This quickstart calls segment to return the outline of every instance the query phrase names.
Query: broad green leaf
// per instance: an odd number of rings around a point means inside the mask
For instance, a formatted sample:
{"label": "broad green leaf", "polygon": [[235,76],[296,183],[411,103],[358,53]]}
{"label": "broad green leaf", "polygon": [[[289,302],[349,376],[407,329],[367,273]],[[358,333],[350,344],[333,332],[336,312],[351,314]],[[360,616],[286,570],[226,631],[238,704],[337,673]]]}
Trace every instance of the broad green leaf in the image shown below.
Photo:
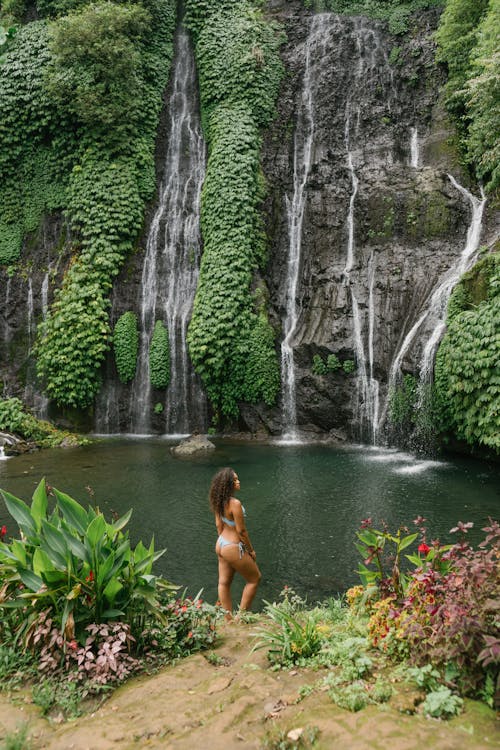
{"label": "broad green leaf", "polygon": [[68,553],[68,548],[63,534],[61,530],[57,528],[46,520],[42,520],[42,532],[49,546],[66,560]]}
{"label": "broad green leaf", "polygon": [[21,529],[27,536],[34,535],[36,531],[36,525],[28,507],[24,502],[6,491],[0,490],[5,502],[7,509],[10,514],[16,521]]}
{"label": "broad green leaf", "polygon": [[40,545],[41,549],[45,552],[52,561],[57,569],[62,570],[67,570],[67,560],[65,556],[61,555],[58,551],[51,547],[47,540],[43,540]]}
{"label": "broad green leaf", "polygon": [[32,571],[27,569],[22,569],[18,572],[23,583],[29,590],[37,593],[44,583],[41,577],[37,575]]}
{"label": "broad green leaf", "polygon": [[400,543],[399,546],[399,550],[401,551],[411,545],[415,540],[418,536],[418,533],[414,533],[403,538]]}
{"label": "broad green leaf", "polygon": [[68,495],[54,488],[54,493],[57,499],[57,502],[66,521],[70,526],[74,528],[83,536],[87,529],[90,520],[86,511],[80,504]]}
{"label": "broad green leaf", "polygon": [[100,562],[98,570],[97,579],[99,586],[102,586],[104,582],[108,579],[110,572],[113,568],[115,561],[115,553],[111,552],[104,561],[105,562]]}
{"label": "broad green leaf", "polygon": [[131,509],[115,522],[111,524],[112,528],[116,531],[119,531],[127,525],[133,512],[133,509]]}
{"label": "broad green leaf", "polygon": [[118,593],[123,589],[123,585],[116,578],[112,578],[108,583],[104,589],[103,593],[106,598],[109,602],[112,605]]}
{"label": "broad green leaf", "polygon": [[48,555],[39,547],[34,550],[32,565],[33,565],[33,570],[37,576],[41,576],[45,572],[54,570],[54,566]]}
{"label": "broad green leaf", "polygon": [[11,544],[11,549],[14,556],[16,560],[20,562],[24,566],[26,566],[27,559],[26,556],[26,549],[23,543],[18,540],[13,540]]}
{"label": "broad green leaf", "polygon": [[91,565],[91,561],[87,550],[82,542],[71,534],[69,531],[62,527],[61,531],[68,547],[75,556],[80,560],[87,563],[89,565]]}
{"label": "broad green leaf", "polygon": [[46,519],[48,503],[47,499],[46,490],[45,478],[42,478],[39,483],[33,494],[31,508],[31,513],[36,525],[37,531],[40,532],[42,519]]}
{"label": "broad green leaf", "polygon": [[117,609],[107,609],[102,613],[102,617],[106,618],[107,619],[111,619],[121,617],[125,617],[125,613],[121,610]]}
{"label": "broad green leaf", "polygon": [[90,543],[94,549],[98,543],[102,538],[105,532],[106,528],[106,523],[102,515],[97,515],[91,522],[87,529],[86,536]]}

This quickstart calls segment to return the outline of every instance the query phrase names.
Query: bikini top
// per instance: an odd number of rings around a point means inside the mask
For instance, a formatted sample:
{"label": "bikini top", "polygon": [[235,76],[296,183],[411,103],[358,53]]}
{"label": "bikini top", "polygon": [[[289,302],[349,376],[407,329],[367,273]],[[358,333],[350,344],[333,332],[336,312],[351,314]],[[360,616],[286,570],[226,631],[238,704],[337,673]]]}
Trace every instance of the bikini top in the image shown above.
{"label": "bikini top", "polygon": [[[221,516],[222,521],[227,525],[231,527],[235,527],[236,525],[237,524],[233,521],[231,521],[224,516]],[[246,516],[246,512],[244,506],[242,506],[243,514],[245,518]]]}

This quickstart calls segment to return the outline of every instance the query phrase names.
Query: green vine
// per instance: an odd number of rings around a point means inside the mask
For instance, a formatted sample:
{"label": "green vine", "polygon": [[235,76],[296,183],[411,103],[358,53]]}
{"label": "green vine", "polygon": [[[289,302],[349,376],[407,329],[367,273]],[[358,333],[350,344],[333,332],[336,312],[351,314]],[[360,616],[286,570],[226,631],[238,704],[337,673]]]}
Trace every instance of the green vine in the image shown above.
{"label": "green vine", "polygon": [[44,213],[62,208],[71,222],[72,258],[45,322],[40,326],[36,348],[38,373],[50,397],[60,404],[88,408],[100,386],[100,368],[110,343],[109,296],[113,281],[142,228],[144,203],[152,196],[155,186],[153,151],[156,128],[173,49],[172,40],[175,23],[175,0],[148,0],[128,6],[115,3],[47,2],[39,8],[55,20],[31,22],[21,28],[10,44],[4,65],[0,66],[0,104],[3,114],[0,126],[0,169],[3,209],[0,224],[0,262],[11,263],[18,257],[25,233],[36,229]]}
{"label": "green vine", "polygon": [[282,38],[276,26],[266,22],[254,2],[196,2],[188,0],[185,23],[194,34],[199,74],[203,122],[210,152],[202,198],[201,226],[205,246],[188,338],[191,358],[202,379],[217,414],[236,416],[239,401],[274,403],[279,387],[279,369],[272,331],[259,294],[252,295],[252,286],[256,272],[265,259],[265,241],[259,209],[264,195],[264,181],[260,167],[261,128],[270,124],[283,68],[278,54]]}
{"label": "green vine", "polygon": [[498,30],[500,22],[500,7],[496,0],[478,0],[472,3],[468,0],[447,0],[436,36],[438,44],[437,60],[447,65],[448,79],[445,89],[445,100],[447,108],[457,125],[462,153],[475,171],[478,178],[484,180],[486,191],[495,191],[500,185],[500,109],[498,91],[498,82],[500,75],[500,61],[498,53]]}
{"label": "green vine", "polygon": [[126,383],[130,381],[134,378],[137,364],[139,337],[137,322],[137,317],[133,312],[128,311],[119,318],[115,325],[113,335],[113,343],[115,360],[119,378],[121,382]]}
{"label": "green vine", "polygon": [[162,321],[156,321],[152,335],[149,353],[150,381],[153,386],[158,389],[163,389],[168,387],[170,380],[170,351],[168,330]]}
{"label": "green vine", "polygon": [[444,427],[461,439],[472,445],[482,444],[500,452],[500,379],[498,368],[498,353],[500,349],[500,254],[496,253],[486,257],[464,276],[450,299],[448,310],[447,330],[438,350],[435,368],[435,386]]}

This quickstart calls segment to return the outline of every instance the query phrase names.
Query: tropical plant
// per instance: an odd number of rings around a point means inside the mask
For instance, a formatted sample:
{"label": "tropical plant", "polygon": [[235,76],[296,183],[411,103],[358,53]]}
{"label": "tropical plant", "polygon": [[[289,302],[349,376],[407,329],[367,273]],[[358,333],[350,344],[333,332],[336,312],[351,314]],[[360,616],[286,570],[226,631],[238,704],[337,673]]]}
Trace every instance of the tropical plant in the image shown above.
{"label": "tropical plant", "polygon": [[264,648],[268,648],[268,659],[272,664],[281,665],[291,665],[299,659],[308,658],[318,653],[321,647],[321,632],[314,617],[307,613],[300,615],[294,614],[279,604],[265,602],[266,606],[265,613],[271,622],[271,626],[265,625],[256,630],[256,640],[253,646],[252,651]]}
{"label": "tropical plant", "polygon": [[34,492],[31,507],[5,490],[0,490],[8,511],[19,525],[22,538],[0,543],[0,578],[3,595],[0,604],[4,617],[12,617],[18,634],[26,638],[42,612],[47,611],[58,629],[69,642],[82,634],[88,625],[119,619],[130,626],[132,634],[140,633],[146,617],[159,617],[159,596],[165,592],[172,592],[176,587],[151,573],[153,564],[165,551],[155,551],[153,539],[148,549],[140,542],[132,549],[127,532],[122,531],[130,519],[132,510],[113,523],[107,523],[102,512],[91,507],[86,510],[68,495],[52,487],[55,504],[54,510],[50,512],[45,482],[43,478]]}

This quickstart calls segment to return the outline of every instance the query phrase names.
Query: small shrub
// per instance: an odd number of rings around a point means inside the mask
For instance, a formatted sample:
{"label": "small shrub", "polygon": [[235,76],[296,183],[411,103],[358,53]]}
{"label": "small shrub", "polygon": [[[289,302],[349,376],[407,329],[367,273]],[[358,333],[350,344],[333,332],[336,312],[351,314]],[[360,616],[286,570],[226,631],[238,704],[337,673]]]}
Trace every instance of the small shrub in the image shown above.
{"label": "small shrub", "polygon": [[321,376],[327,374],[327,366],[322,358],[318,353],[313,356],[312,370],[313,374]]}
{"label": "small shrub", "polygon": [[157,321],[155,324],[151,341],[149,354],[150,376],[150,380],[153,387],[160,389],[167,388],[170,381],[170,351],[168,330],[162,321]]}
{"label": "small shrub", "polygon": [[114,328],[113,343],[116,365],[120,381],[126,383],[130,381],[134,378],[137,364],[137,359],[139,340],[139,334],[137,324],[137,316],[130,311],[123,314],[118,320]]}
{"label": "small shrub", "polygon": [[356,712],[367,706],[370,701],[366,686],[363,682],[351,682],[353,683],[343,685],[336,687],[332,687],[328,692],[329,696],[335,704],[341,708],[348,710],[352,712]]}
{"label": "small shrub", "polygon": [[437,718],[449,718],[461,713],[463,706],[463,700],[459,696],[452,694],[449,688],[443,686],[438,689],[428,694],[422,706],[425,715]]}

